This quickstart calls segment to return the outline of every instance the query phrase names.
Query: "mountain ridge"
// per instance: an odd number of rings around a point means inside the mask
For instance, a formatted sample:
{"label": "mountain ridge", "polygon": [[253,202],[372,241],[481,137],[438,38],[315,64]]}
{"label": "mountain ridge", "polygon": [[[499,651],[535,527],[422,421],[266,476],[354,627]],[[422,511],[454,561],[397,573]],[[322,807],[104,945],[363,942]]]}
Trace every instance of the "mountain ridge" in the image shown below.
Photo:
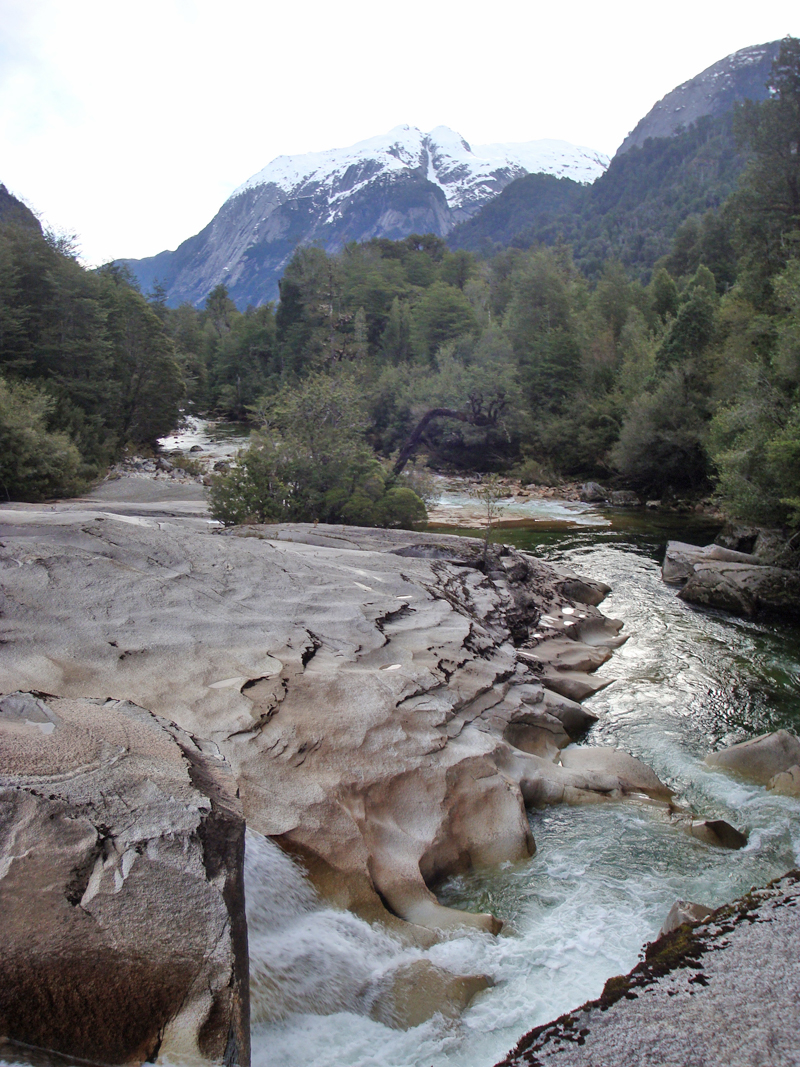
{"label": "mountain ridge", "polygon": [[445,236],[459,222],[469,218],[515,178],[532,171],[562,175],[584,183],[595,180],[607,166],[609,158],[598,151],[555,140],[472,146],[459,134],[442,125],[427,133],[406,124],[348,147],[295,156],[279,156],[236,189],[205,228],[175,249],[141,260],[122,260],[146,291],[158,282],[165,288],[168,302],[201,304],[213,287],[223,281],[237,305],[260,305],[277,296],[279,278],[296,245],[318,243],[331,253],[352,241],[364,241],[374,237],[403,238],[416,231]]}
{"label": "mountain ridge", "polygon": [[760,101],[768,98],[767,81],[770,75],[772,63],[777,56],[781,41],[774,41],[759,45],[749,46],[730,54],[678,86],[656,103],[627,136],[617,150],[615,158],[624,154],[634,147],[642,147],[648,138],[673,136],[706,115],[715,116],[731,110],[736,102],[746,99]]}

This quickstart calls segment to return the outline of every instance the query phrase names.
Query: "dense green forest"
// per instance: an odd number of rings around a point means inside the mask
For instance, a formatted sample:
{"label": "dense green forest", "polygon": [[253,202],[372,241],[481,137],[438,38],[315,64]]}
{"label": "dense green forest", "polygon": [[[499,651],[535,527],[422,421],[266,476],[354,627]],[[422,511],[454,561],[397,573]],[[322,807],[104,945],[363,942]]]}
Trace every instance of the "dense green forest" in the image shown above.
{"label": "dense green forest", "polygon": [[0,492],[8,499],[34,499],[76,492],[102,473],[126,446],[151,445],[177,423],[185,393],[184,374],[173,343],[156,309],[113,267],[89,272],[79,264],[70,241],[43,233],[35,217],[0,186]]}
{"label": "dense green forest", "polygon": [[[439,468],[513,472],[526,481],[554,482],[563,477],[597,477],[645,496],[672,499],[717,492],[730,515],[770,523],[800,523],[800,41],[787,37],[773,71],[771,99],[738,107],[731,116],[701,122],[677,138],[654,141],[623,156],[613,184],[600,178],[589,195],[580,186],[539,175],[520,180],[534,190],[539,213],[527,239],[482,256],[429,235],[349,245],[337,256],[311,246],[296,249],[281,280],[279,303],[239,312],[220,285],[202,308],[167,308],[159,287],[145,299],[118,270],[85,271],[59,242],[13,220],[0,227],[0,433],[3,443],[0,480],[8,496],[63,492],[95,473],[124,448],[148,444],[175,424],[179,408],[251,421],[255,433],[239,464],[212,488],[213,506],[224,520],[293,518],[395,525],[423,517],[424,460]],[[648,220],[669,218],[675,235],[669,244],[652,240]],[[670,199],[668,185],[683,166],[689,174],[680,203]]]}

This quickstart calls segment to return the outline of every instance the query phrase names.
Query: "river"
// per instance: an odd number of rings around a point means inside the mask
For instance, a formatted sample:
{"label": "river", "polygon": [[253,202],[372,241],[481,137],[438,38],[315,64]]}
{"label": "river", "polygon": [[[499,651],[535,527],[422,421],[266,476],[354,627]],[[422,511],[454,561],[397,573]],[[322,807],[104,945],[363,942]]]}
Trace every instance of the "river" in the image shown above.
{"label": "river", "polygon": [[[667,538],[708,543],[715,530],[692,516],[576,509],[568,516],[541,513],[537,524],[532,503],[520,524],[497,532],[496,537],[605,582],[614,589],[601,610],[624,621],[629,640],[598,673],[616,682],[587,702],[599,720],[582,744],[619,746],[644,760],[703,817],[723,817],[749,834],[749,844],[739,852],[712,848],[682,834],[656,812],[632,803],[573,808],[559,807],[529,813],[538,852],[529,862],[452,879],[437,891],[443,903],[497,913],[507,924],[498,938],[472,933],[457,935],[425,952],[409,949],[357,918],[321,905],[297,868],[270,843],[251,837],[248,846],[247,885],[254,995],[253,1064],[260,1067],[492,1067],[524,1032],[599,994],[607,978],[635,966],[644,942],[654,938],[676,898],[717,906],[800,863],[800,803],[733,780],[701,763],[707,750],[783,726],[800,733],[800,630],[768,620],[743,620],[686,606],[660,578],[659,564]],[[495,982],[457,1022],[438,1017],[409,1031],[392,1030],[370,1019],[368,1012],[394,968],[420,955],[460,973],[487,972]],[[259,990],[265,960],[281,970],[281,993]]]}

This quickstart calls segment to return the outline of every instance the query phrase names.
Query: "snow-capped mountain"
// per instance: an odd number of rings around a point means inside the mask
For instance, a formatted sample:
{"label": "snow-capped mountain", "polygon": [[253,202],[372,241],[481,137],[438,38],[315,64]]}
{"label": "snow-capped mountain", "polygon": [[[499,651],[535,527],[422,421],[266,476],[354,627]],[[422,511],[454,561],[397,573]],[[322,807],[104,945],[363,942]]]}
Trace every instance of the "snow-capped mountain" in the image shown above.
{"label": "snow-capped mountain", "polygon": [[555,139],[471,147],[459,134],[441,125],[428,134],[406,124],[347,148],[294,156],[280,156],[234,191],[207,228],[174,251],[140,261],[125,261],[146,291],[157,278],[167,289],[169,303],[202,303],[213,287],[223,281],[239,305],[260,304],[276,297],[278,280],[296,245],[318,242],[329,251],[339,251],[346,243],[380,237],[399,239],[415,232],[445,235],[458,223],[471,216],[516,178],[526,173],[547,173],[585,183],[595,181],[610,162],[604,154]]}
{"label": "snow-capped mountain", "polygon": [[451,210],[471,212],[499,190],[509,175],[540,172],[569,177],[580,182],[593,182],[608,165],[608,158],[601,153],[557,140],[542,140],[517,144],[493,144],[472,148],[459,134],[443,125],[428,133],[405,125],[396,127],[386,134],[364,140],[348,148],[294,156],[280,156],[234,191],[230,200],[260,186],[275,185],[291,196],[301,196],[325,188],[331,209],[330,219],[336,216],[339,205],[374,180],[377,175],[397,174],[408,170],[423,173],[429,182],[441,189]]}

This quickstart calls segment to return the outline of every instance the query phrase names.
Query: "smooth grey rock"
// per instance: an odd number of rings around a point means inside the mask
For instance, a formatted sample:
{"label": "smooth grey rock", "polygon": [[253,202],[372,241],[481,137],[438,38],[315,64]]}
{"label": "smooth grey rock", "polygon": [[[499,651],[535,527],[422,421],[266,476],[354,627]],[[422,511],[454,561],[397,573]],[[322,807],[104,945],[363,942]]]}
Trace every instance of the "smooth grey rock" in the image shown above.
{"label": "smooth grey rock", "polygon": [[738,774],[762,784],[766,784],[775,776],[790,769],[800,763],[800,740],[786,730],[779,731],[759,736],[710,754],[704,759],[707,765]]}
{"label": "smooth grey rock", "polygon": [[[8,602],[0,648],[0,689],[36,689],[74,698],[97,692],[137,701],[212,743],[228,758],[239,783],[248,824],[301,859],[324,898],[372,919],[439,929],[466,923],[496,931],[496,919],[441,907],[430,887],[466,866],[524,859],[533,848],[524,795],[565,796],[582,803],[615,795],[606,775],[574,775],[552,762],[567,728],[542,697],[542,664],[521,662],[513,642],[550,617],[552,636],[563,635],[566,621],[582,615],[602,640],[619,630],[590,605],[577,610],[563,592],[565,577],[536,558],[491,545],[491,562],[504,577],[492,582],[482,570],[483,544],[478,540],[395,531],[304,525],[246,527],[217,536],[144,518],[94,518],[66,512],[53,523],[6,525],[0,538],[0,580]],[[516,723],[521,744],[537,735],[549,759],[514,748],[503,736]],[[448,553],[444,560],[397,553],[432,544]],[[578,672],[545,669],[562,682]]]}
{"label": "smooth grey rock", "polygon": [[599,773],[618,780],[620,791],[627,795],[639,793],[658,800],[669,800],[675,792],[661,782],[651,768],[631,755],[620,750],[605,747],[591,746],[582,747],[572,746],[562,752],[560,758],[562,766],[567,770],[584,773]]}
{"label": "smooth grey rock", "polygon": [[780,772],[775,775],[768,781],[767,786],[768,791],[781,795],[796,797],[800,797],[800,767],[796,764],[786,770]]}
{"label": "smooth grey rock", "polygon": [[157,1055],[170,1062],[249,1063],[249,999],[247,941],[243,888],[244,822],[233,776],[222,758],[205,755],[192,738],[174,725],[124,700],[54,699],[17,691],[0,698],[0,1034],[9,1041],[94,1063],[138,1064]]}
{"label": "smooth grey rock", "polygon": [[662,565],[662,579],[669,583],[685,582],[696,573],[697,566],[710,560],[717,561],[743,563],[759,565],[760,561],[753,555],[740,552],[715,544],[702,547],[670,540],[667,545],[664,561]]}

